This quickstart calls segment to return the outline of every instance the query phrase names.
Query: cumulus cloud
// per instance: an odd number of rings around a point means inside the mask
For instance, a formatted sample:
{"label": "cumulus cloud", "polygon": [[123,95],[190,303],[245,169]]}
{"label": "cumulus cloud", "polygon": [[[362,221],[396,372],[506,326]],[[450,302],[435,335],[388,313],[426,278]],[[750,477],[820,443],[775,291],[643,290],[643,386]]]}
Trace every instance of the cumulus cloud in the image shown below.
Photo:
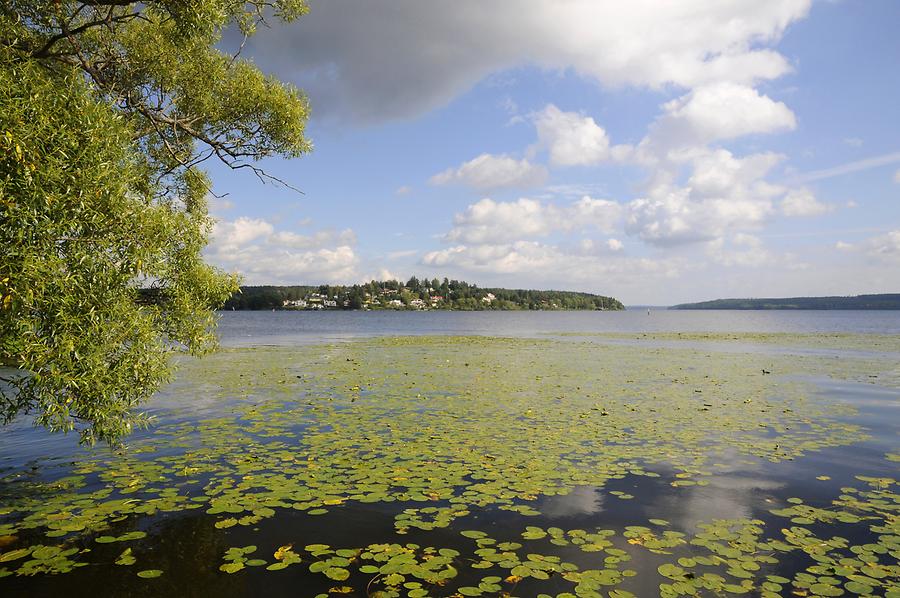
{"label": "cumulus cloud", "polygon": [[548,151],[551,164],[565,166],[597,164],[609,158],[610,153],[609,140],[605,130],[596,123],[593,118],[576,113],[562,111],[553,104],[549,104],[541,111],[534,115],[534,121],[537,131],[539,147]]}
{"label": "cumulus cloud", "polygon": [[499,202],[486,198],[467,207],[465,211],[455,216],[454,226],[444,237],[445,241],[472,244],[494,244],[512,242],[520,239],[547,236],[553,232],[594,229],[607,233],[613,231],[620,217],[621,207],[616,202],[584,196],[579,200],[563,207],[526,198],[510,202]]}
{"label": "cumulus cloud", "polygon": [[720,236],[729,230],[758,225],[772,212],[771,202],[725,198],[713,198],[696,201],[690,199],[689,190],[678,189],[654,198],[642,198],[634,200],[627,205],[626,231],[654,245],[666,247],[712,240]]}
{"label": "cumulus cloud", "polygon": [[729,82],[718,82],[699,87],[684,95],[663,105],[663,113],[652,126],[640,149],[645,153],[657,158],[665,157],[668,152],[718,141],[732,139],[751,134],[762,134],[790,130],[796,127],[795,115],[784,103],[775,101],[746,85]]}
{"label": "cumulus cloud", "polygon": [[484,153],[456,168],[451,168],[431,177],[429,182],[434,185],[461,184],[483,191],[504,188],[523,188],[539,186],[546,180],[548,174],[545,166],[533,164],[526,159],[518,160],[507,155],[495,155]]}
{"label": "cumulus cloud", "polygon": [[289,231],[276,231],[274,225],[264,219],[241,217],[232,221],[220,220],[214,226],[210,243],[204,253],[210,262],[227,270],[240,272],[249,284],[295,284],[351,281],[357,278],[356,268],[358,260],[353,247],[357,240],[352,230],[334,231],[318,231],[311,235],[302,235]]}
{"label": "cumulus cloud", "polygon": [[789,24],[807,16],[812,0],[759,0],[751,3],[684,0],[678,2],[598,0],[513,0],[444,2],[416,0],[314,0],[310,14],[293,24],[251,39],[247,52],[267,70],[274,70],[310,91],[319,115],[326,113],[366,123],[395,118],[410,118],[444,104],[491,73],[526,65],[553,70],[570,70],[609,86],[643,86],[658,88],[671,84],[687,89],[725,81],[747,85],[781,76],[791,69],[784,57],[767,47],[779,39]]}
{"label": "cumulus cloud", "polygon": [[[453,228],[443,237],[448,247],[424,253],[419,263],[429,268],[509,285],[536,284],[543,287],[554,287],[611,293],[612,284],[623,288],[657,283],[678,275],[685,268],[685,262],[681,257],[667,256],[653,258],[628,255],[621,240],[607,235],[621,229],[622,207],[615,202],[585,196],[576,201],[562,204],[524,198],[509,203],[484,199],[471,205],[464,211],[456,215]],[[585,236],[574,243],[566,233],[580,232]],[[602,233],[606,238],[592,238]]]}
{"label": "cumulus cloud", "polygon": [[597,255],[553,244],[524,240],[511,243],[458,245],[424,254],[422,261],[423,265],[438,268],[452,268],[467,272],[497,274],[501,275],[522,274],[545,281],[549,284],[566,284],[569,288],[583,286],[587,283],[610,282],[613,277],[620,279],[633,279],[634,275],[651,274],[666,277],[677,276],[682,263],[674,258],[656,259],[629,257],[612,258],[607,254]]}
{"label": "cumulus cloud", "polygon": [[786,187],[768,182],[766,178],[773,168],[784,160],[784,156],[769,151],[738,157],[727,149],[714,147],[714,143],[750,134],[770,133],[795,128],[796,120],[790,109],[745,85],[728,82],[718,82],[701,86],[663,105],[663,112],[649,128],[646,136],[628,156],[652,172],[642,196],[627,203],[626,231],[654,245],[667,247],[675,245],[710,241],[730,232],[757,228],[775,213],[774,202],[790,190]]}
{"label": "cumulus cloud", "polygon": [[681,154],[680,159],[685,160],[690,169],[690,175],[684,185],[663,182],[651,187],[646,197],[635,199],[626,205],[625,231],[657,246],[669,246],[713,240],[727,233],[760,226],[775,212],[774,199],[786,192],[785,188],[768,183],[763,179],[771,169],[784,158],[780,155],[769,153],[754,154],[740,158],[723,149],[697,148]]}
{"label": "cumulus cloud", "polygon": [[803,188],[790,191],[786,194],[781,203],[782,212],[787,216],[817,216],[829,212],[832,207],[819,201],[809,189]]}
{"label": "cumulus cloud", "polygon": [[780,190],[763,181],[764,177],[785,158],[781,155],[772,153],[752,154],[741,158],[734,156],[730,151],[723,149],[699,149],[682,155],[689,160],[692,171],[687,183],[693,197],[699,198],[735,196],[763,198],[774,196]]}
{"label": "cumulus cloud", "polygon": [[217,222],[214,227],[210,243],[223,251],[236,250],[250,242],[273,233],[274,229],[273,225],[265,220],[256,218],[241,217],[233,221],[222,220]]}

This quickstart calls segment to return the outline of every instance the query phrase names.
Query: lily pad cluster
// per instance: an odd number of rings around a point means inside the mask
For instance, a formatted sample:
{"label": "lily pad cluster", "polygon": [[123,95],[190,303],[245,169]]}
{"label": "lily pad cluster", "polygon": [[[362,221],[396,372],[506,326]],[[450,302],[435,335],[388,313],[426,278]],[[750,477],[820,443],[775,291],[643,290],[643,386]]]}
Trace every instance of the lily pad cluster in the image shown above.
{"label": "lily pad cluster", "polygon": [[[556,595],[594,598],[607,595],[613,598],[636,595],[621,586],[640,573],[630,562],[648,563],[654,556],[662,563],[655,567],[659,579],[658,592],[663,597],[754,594],[769,598],[784,596],[900,595],[900,578],[897,512],[900,496],[890,489],[900,484],[890,479],[877,479],[878,487],[865,490],[849,488],[826,509],[818,510],[828,520],[854,525],[865,518],[875,535],[872,543],[853,545],[842,537],[820,538],[808,527],[768,529],[763,519],[717,520],[699,524],[692,534],[668,529],[670,522],[656,518],[648,526],[626,526],[623,531],[527,527],[519,534],[521,541],[500,541],[479,530],[463,530],[460,535],[474,543],[471,551],[406,544],[374,544],[359,548],[335,548],[322,544],[307,545],[296,552],[288,545],[276,549],[270,569],[296,564],[336,582],[360,579],[375,596],[490,595],[516,595],[516,588],[529,583],[559,581],[570,584],[569,591]],[[773,572],[787,555],[796,560],[798,553],[810,556],[814,564],[788,578]],[[242,570],[243,554],[257,551],[255,546],[227,550],[221,570],[232,573]],[[572,546],[589,555],[592,568],[546,552],[556,546]],[[798,504],[776,511],[779,516],[791,517]],[[861,519],[851,520],[852,513],[862,513]]]}
{"label": "lily pad cluster", "polygon": [[[559,340],[444,337],[372,338],[327,346],[228,350],[200,361],[186,361],[177,382],[159,398],[158,425],[119,455],[102,450],[15,470],[0,479],[0,537],[13,538],[0,555],[0,576],[65,573],[92,561],[91,544],[125,544],[114,564],[143,567],[140,545],[152,539],[152,522],[164,514],[201,516],[216,535],[248,530],[290,511],[313,517],[332,514],[350,504],[384,504],[393,519],[393,535],[366,546],[338,548],[292,540],[263,550],[254,544],[231,548],[210,568],[223,575],[303,567],[336,583],[337,590],[371,585],[387,596],[514,594],[517,584],[566,581],[577,596],[625,596],[636,569],[619,568],[637,553],[649,555],[663,595],[691,595],[708,591],[733,593],[807,591],[896,590],[896,573],[885,560],[896,555],[896,497],[892,480],[885,488],[844,492],[831,509],[790,503],[774,515],[791,518],[790,534],[774,538],[759,520],[714,522],[697,530],[669,529],[665,520],[637,521],[621,530],[568,530],[531,526],[527,519],[541,514],[541,501],[583,487],[602,489],[618,480],[663,477],[675,491],[689,492],[729,467],[777,464],[822,449],[849,445],[866,438],[864,429],[847,421],[854,408],[815,397],[811,376],[866,381],[893,366],[888,360],[800,355],[780,361],[775,376],[770,355]],[[473,515],[493,508],[521,522],[518,537],[496,540],[476,528],[461,534],[476,544],[464,555],[455,548],[398,543],[404,534],[463,528]],[[811,552],[814,524],[869,526],[875,547],[834,541],[825,552]],[[773,552],[798,552],[829,559],[785,582],[762,571],[779,563]],[[571,550],[598,557],[592,566],[570,562],[552,550]],[[485,575],[454,588],[457,572],[482,569]],[[639,503],[641,495],[610,489],[608,496]],[[162,575],[158,568],[138,571],[142,579]],[[544,542],[546,550],[526,550],[527,542]]]}

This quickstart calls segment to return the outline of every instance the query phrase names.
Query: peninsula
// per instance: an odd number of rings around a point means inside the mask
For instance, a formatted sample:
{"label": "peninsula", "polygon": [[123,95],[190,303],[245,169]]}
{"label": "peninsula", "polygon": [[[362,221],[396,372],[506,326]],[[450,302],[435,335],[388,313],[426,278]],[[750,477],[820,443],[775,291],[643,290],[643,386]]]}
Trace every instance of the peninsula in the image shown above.
{"label": "peninsula", "polygon": [[490,310],[624,310],[623,304],[615,298],[581,292],[486,288],[456,280],[420,279],[413,277],[404,283],[396,280],[376,281],[349,286],[341,285],[297,286],[244,286],[225,303],[223,310],[320,310],[324,309],[363,310],[392,309],[397,310],[461,310],[465,311]]}

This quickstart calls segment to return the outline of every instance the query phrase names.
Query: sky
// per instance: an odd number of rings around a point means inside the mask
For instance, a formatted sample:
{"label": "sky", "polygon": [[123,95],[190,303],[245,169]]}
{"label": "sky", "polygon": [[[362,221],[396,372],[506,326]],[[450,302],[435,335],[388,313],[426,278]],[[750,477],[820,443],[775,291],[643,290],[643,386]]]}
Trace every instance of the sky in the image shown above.
{"label": "sky", "polygon": [[261,30],[242,51],[263,70],[306,91],[313,110],[307,130],[315,151],[297,160],[267,159],[257,165],[300,190],[260,181],[247,171],[212,164],[211,212],[217,220],[206,256],[211,263],[242,274],[246,284],[354,283],[375,278],[454,278],[485,286],[587,291],[616,297],[626,303],[662,305],[726,297],[775,297],[900,292],[900,5],[896,0],[620,0],[311,0],[310,13],[294,23]]}

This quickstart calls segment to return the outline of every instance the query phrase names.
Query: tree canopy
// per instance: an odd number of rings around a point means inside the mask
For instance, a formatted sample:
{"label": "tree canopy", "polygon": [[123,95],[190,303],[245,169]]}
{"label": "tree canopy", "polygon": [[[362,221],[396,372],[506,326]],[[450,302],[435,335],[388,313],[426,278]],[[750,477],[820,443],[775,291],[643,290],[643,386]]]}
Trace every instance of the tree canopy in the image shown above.
{"label": "tree canopy", "polygon": [[[464,281],[443,279],[421,280],[413,276],[405,283],[396,280],[372,281],[350,286],[338,285],[302,286],[245,286],[226,301],[224,308],[238,310],[297,309],[428,309],[473,311],[478,310],[620,310],[625,308],[616,298],[582,292],[493,288],[482,288]],[[323,301],[327,299],[334,303],[327,305]]]}
{"label": "tree canopy", "polygon": [[24,413],[34,413],[37,423],[55,431],[79,430],[82,442],[115,441],[146,420],[135,408],[169,378],[171,352],[185,350],[198,355],[215,347],[214,310],[236,290],[239,280],[204,263],[201,254],[212,225],[206,205],[211,183],[199,165],[213,157],[236,169],[247,168],[265,180],[269,176],[254,163],[269,155],[296,157],[312,149],[303,133],[310,106],[300,91],[260,72],[252,63],[240,58],[240,46],[231,54],[220,49],[223,32],[232,31],[245,39],[269,18],[291,21],[306,12],[303,0],[249,1],[226,0],[82,1],[0,0],[0,366],[0,418],[5,423]]}

